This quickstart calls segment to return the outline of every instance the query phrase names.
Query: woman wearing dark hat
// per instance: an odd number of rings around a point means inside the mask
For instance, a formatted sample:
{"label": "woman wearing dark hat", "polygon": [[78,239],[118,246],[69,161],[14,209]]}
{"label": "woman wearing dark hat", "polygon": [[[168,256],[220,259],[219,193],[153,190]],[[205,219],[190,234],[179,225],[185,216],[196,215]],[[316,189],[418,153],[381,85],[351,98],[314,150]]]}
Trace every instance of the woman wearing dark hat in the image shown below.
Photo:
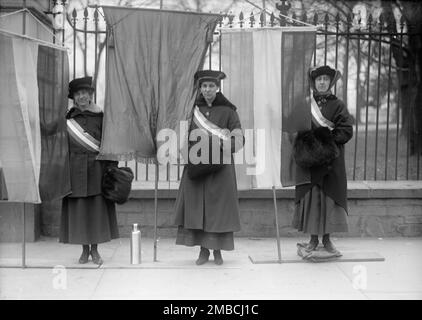
{"label": "woman wearing dark hat", "polygon": [[81,264],[87,263],[90,255],[94,264],[102,264],[102,259],[98,251],[98,244],[118,238],[118,231],[115,207],[114,203],[104,198],[101,193],[101,185],[103,173],[108,166],[117,164],[117,162],[96,160],[101,140],[103,114],[101,109],[93,101],[93,95],[94,89],[91,76],[72,80],[69,84],[69,92],[68,97],[74,101],[74,106],[66,113],[70,161],[71,191],[72,193],[63,199],[60,232],[60,242],[82,245],[83,250],[79,260]]}
{"label": "woman wearing dark hat", "polygon": [[322,235],[322,243],[327,251],[331,253],[339,253],[334,246],[330,239],[330,233],[335,232],[348,232],[347,219],[347,183],[344,154],[344,145],[353,137],[353,120],[343,102],[331,93],[331,89],[340,77],[340,72],[333,69],[328,66],[324,66],[310,70],[309,75],[313,97],[311,97],[312,128],[311,133],[334,146],[331,158],[330,152],[326,154],[327,158],[320,163],[309,168],[311,175],[311,183],[296,186],[296,208],[292,226],[312,236],[306,250],[310,252],[316,249],[319,243],[318,235]]}
{"label": "woman wearing dark hat", "polygon": [[[198,172],[196,166],[191,166],[192,159],[196,154],[189,152],[189,164],[185,166],[175,206],[176,216],[175,222],[178,228],[176,244],[190,246],[200,246],[200,252],[195,264],[202,265],[208,261],[210,254],[210,249],[213,250],[214,263],[220,266],[223,262],[221,250],[234,250],[234,238],[233,233],[240,230],[240,225],[236,178],[232,153],[236,152],[243,147],[244,140],[240,122],[235,106],[219,91],[221,81],[225,76],[224,72],[209,70],[203,70],[196,73],[194,79],[199,91],[193,111],[189,134],[190,140],[195,130],[200,129],[201,133],[205,131],[210,143],[210,150],[220,152],[220,165],[202,166]],[[215,150],[211,144],[215,141],[221,144]],[[223,156],[230,161],[221,161]],[[192,144],[191,152],[196,142]]]}

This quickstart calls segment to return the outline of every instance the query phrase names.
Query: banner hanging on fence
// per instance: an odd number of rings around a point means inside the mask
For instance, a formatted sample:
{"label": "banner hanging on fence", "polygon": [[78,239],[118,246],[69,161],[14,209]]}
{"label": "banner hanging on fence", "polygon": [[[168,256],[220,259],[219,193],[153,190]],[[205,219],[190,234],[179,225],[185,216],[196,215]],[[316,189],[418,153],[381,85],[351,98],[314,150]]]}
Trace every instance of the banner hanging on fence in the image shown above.
{"label": "banner hanging on fence", "polygon": [[42,45],[36,41],[23,38],[10,34],[1,32],[0,39],[0,92],[7,93],[0,96],[0,199],[15,202],[39,203],[43,200],[50,200],[64,196],[70,192],[68,162],[67,136],[63,126],[67,104],[68,63],[65,49],[50,48]]}
{"label": "banner hanging on fence", "polygon": [[108,50],[105,106],[103,132],[99,159],[104,159],[126,161],[134,159],[144,162],[156,159],[157,145],[157,134],[163,129],[170,129],[178,132],[180,120],[185,120],[193,106],[195,95],[193,88],[193,77],[195,72],[203,66],[206,50],[221,15],[132,8],[120,8],[103,6],[110,39]]}
{"label": "banner hanging on fence", "polygon": [[244,158],[245,164],[237,165],[236,169],[239,189],[262,188],[288,186],[307,182],[310,178],[308,172],[297,167],[293,159],[292,146],[296,132],[310,127],[310,105],[307,75],[314,49],[316,31],[315,27],[278,27],[276,28],[238,29],[222,29],[222,69],[228,76],[223,85],[224,94],[235,104],[239,106],[238,111],[246,137],[245,148],[235,156]]}

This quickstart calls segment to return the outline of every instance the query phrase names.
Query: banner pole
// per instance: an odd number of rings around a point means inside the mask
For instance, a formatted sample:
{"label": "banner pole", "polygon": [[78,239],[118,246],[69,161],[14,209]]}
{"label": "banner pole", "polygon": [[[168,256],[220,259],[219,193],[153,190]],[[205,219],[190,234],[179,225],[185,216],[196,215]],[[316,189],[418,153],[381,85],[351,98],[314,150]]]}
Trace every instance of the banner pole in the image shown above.
{"label": "banner pole", "polygon": [[[22,268],[26,268],[26,239],[25,235],[26,225],[26,217],[25,206],[25,202],[23,202],[22,221],[23,219],[22,227],[23,231],[22,232]],[[26,18],[27,14],[26,10],[24,10],[23,14],[22,25],[22,34],[26,36]],[[24,0],[23,3],[23,8],[26,9],[27,8],[26,4],[26,0]]]}
{"label": "banner pole", "polygon": [[159,171],[158,161],[156,161],[155,166],[155,183],[154,202],[154,219],[155,217],[154,226],[154,254],[153,261],[156,262],[157,260],[157,220],[158,212],[157,214],[158,205],[157,201],[158,195],[158,169]]}
{"label": "banner pole", "polygon": [[26,268],[26,238],[25,234],[26,228],[26,218],[25,203],[23,203],[22,220],[23,220],[22,227],[23,230],[22,235],[22,268]]}
{"label": "banner pole", "polygon": [[276,228],[277,245],[278,255],[278,263],[281,263],[281,256],[280,239],[279,230],[278,217],[278,213],[276,201],[276,197],[275,186],[272,186],[273,194],[274,205],[274,209]]}

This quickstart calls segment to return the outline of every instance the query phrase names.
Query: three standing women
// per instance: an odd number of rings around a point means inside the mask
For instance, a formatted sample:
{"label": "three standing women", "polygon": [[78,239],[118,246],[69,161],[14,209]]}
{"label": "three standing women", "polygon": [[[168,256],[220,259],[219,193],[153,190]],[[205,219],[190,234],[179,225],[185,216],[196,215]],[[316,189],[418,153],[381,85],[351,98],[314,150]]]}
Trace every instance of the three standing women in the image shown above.
{"label": "three standing women", "polygon": [[[238,114],[235,107],[219,90],[224,73],[219,71],[205,70],[196,72],[194,80],[199,89],[191,122],[190,134],[196,129],[206,132],[209,139],[220,141],[218,149],[230,159],[229,163],[210,165],[210,171],[194,179],[188,174],[189,166],[183,172],[175,207],[176,215],[175,221],[178,228],[176,244],[190,246],[200,246],[200,252],[196,264],[200,265],[209,261],[210,249],[213,250],[214,262],[220,266],[223,262],[221,250],[234,250],[234,232],[240,230],[239,208],[237,194],[237,186],[232,154],[243,147],[244,139]],[[101,193],[101,182],[104,171],[108,165],[117,165],[116,162],[96,160],[101,139],[103,114],[100,108],[92,102],[93,89],[91,76],[73,80],[69,85],[69,98],[74,99],[74,107],[70,109],[66,117],[72,128],[69,132],[69,144],[72,193],[63,200],[60,234],[60,242],[81,244],[83,248],[79,263],[87,263],[90,254],[94,263],[101,264],[102,260],[96,245],[118,237],[118,231],[115,207],[114,203],[104,198]],[[344,155],[344,146],[353,136],[353,120],[343,102],[331,93],[331,89],[340,77],[339,72],[325,65],[309,72],[312,91],[312,131],[322,127],[328,128],[328,135],[339,148],[339,155],[333,160],[323,165],[311,167],[311,183],[296,186],[296,205],[293,226],[299,230],[312,235],[307,250],[315,250],[319,243],[318,236],[322,236],[322,243],[328,252],[337,252],[330,238],[331,232],[347,232],[347,182]]]}

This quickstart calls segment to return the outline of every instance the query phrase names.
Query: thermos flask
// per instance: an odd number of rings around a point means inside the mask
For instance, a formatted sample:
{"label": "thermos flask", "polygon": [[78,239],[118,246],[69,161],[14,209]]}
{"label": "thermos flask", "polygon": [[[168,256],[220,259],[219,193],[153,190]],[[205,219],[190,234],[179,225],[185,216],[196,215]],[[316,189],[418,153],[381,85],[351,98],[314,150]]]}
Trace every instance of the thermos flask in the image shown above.
{"label": "thermos flask", "polygon": [[133,226],[131,235],[130,250],[131,260],[131,264],[140,264],[141,262],[141,232],[138,228],[138,224],[134,223]]}

